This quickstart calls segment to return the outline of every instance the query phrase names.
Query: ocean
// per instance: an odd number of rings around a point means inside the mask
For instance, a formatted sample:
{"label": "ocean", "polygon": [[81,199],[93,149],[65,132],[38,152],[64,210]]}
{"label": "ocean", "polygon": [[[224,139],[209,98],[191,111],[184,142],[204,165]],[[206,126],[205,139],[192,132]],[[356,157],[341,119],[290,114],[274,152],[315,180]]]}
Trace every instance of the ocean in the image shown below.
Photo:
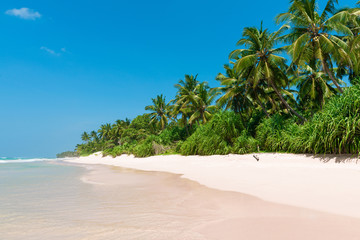
{"label": "ocean", "polygon": [[230,240],[247,239],[251,240],[272,239],[282,240],[322,239],[334,240],[341,239],[360,239],[360,221],[356,219],[267,202],[252,196],[239,193],[214,190],[174,174],[159,172],[151,172],[99,165],[80,165],[72,164],[56,159],[18,159],[0,158],[0,240],[196,240],[223,239]]}
{"label": "ocean", "polygon": [[[61,164],[55,159],[25,159],[1,158],[0,163],[0,239],[6,240],[19,239],[63,239],[69,234],[74,234],[71,230],[74,226],[73,221],[76,221],[76,205],[80,204],[79,194],[87,190],[84,185],[77,176],[85,172],[84,168],[69,166]],[[75,216],[68,219],[71,215]],[[74,237],[73,239],[81,239]]]}
{"label": "ocean", "polygon": [[1,158],[0,163],[0,240],[75,240],[132,239],[195,239],[206,239],[193,229],[197,222],[200,224],[208,219],[214,209],[196,210],[199,205],[189,207],[186,202],[193,193],[190,182],[178,181],[178,177],[170,174],[138,172],[133,170],[95,166],[80,166],[71,165],[55,159],[19,159]]}

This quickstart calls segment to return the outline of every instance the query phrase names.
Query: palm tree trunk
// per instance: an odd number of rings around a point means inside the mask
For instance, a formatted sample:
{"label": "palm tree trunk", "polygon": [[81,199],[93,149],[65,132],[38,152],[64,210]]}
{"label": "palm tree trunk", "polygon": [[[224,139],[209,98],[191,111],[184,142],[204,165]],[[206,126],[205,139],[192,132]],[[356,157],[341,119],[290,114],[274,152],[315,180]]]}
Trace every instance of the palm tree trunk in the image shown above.
{"label": "palm tree trunk", "polygon": [[272,81],[270,81],[270,83],[273,89],[280,99],[281,101],[286,107],[288,109],[295,115],[300,119],[301,119],[302,123],[306,121],[306,119],[294,110],[286,101],[276,87]]}
{"label": "palm tree trunk", "polygon": [[266,110],[266,109],[261,101],[259,101],[259,104],[264,112],[269,119],[270,117],[270,116]]}
{"label": "palm tree trunk", "polygon": [[323,105],[325,100],[324,99],[324,95],[321,90],[322,89],[317,89],[319,93],[320,97],[320,111],[324,110],[323,109]]}
{"label": "palm tree trunk", "polygon": [[264,112],[267,117],[270,118],[270,116],[268,112],[267,113],[266,109],[260,100],[257,93],[255,91],[255,97],[256,99],[255,100],[257,101],[261,108]]}
{"label": "palm tree trunk", "polygon": [[259,99],[257,93],[255,93],[256,99],[256,100],[261,107],[264,113],[265,113],[268,118],[270,118],[270,116],[266,110],[266,109],[263,104]]}
{"label": "palm tree trunk", "polygon": [[188,125],[186,123],[185,128],[187,136],[189,136],[189,132]]}
{"label": "palm tree trunk", "polygon": [[322,62],[323,69],[324,69],[327,74],[331,79],[332,81],[335,85],[341,94],[342,92],[343,94],[343,90],[337,82],[332,73],[328,67],[325,61],[325,60],[320,61]]}
{"label": "palm tree trunk", "polygon": [[187,135],[188,137],[189,135],[189,128],[186,117],[183,112],[182,114],[182,121],[186,131]]}

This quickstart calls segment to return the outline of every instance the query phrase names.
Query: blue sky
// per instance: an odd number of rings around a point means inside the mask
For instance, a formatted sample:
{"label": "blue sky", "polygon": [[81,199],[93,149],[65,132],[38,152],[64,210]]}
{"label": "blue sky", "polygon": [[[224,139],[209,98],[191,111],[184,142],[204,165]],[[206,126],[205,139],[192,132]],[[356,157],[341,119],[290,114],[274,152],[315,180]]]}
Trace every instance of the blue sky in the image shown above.
{"label": "blue sky", "polygon": [[[151,99],[162,92],[170,101],[175,95],[174,84],[186,74],[199,74],[199,81],[208,81],[211,86],[218,86],[215,77],[221,71],[223,64],[228,63],[228,53],[236,48],[235,44],[240,37],[243,27],[260,25],[262,19],[265,26],[273,30],[277,28],[273,20],[277,13],[287,11],[288,0],[226,1],[133,1],[35,0],[1,0],[0,7],[1,37],[0,42],[0,156],[27,157],[54,157],[56,153],[73,149],[80,140],[81,132],[97,129],[99,125],[128,117],[132,118],[145,112],[144,107],[151,103]],[[355,1],[340,1],[340,6],[353,6]],[[320,5],[324,5],[325,1],[319,1]]]}

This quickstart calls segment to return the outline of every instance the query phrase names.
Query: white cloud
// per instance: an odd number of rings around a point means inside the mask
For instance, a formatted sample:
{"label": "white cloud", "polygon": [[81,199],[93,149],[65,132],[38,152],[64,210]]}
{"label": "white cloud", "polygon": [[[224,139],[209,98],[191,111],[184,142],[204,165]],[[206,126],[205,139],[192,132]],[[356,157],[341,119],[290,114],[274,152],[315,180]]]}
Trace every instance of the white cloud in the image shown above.
{"label": "white cloud", "polygon": [[18,9],[14,8],[6,11],[5,14],[18,17],[23,19],[30,20],[34,20],[41,17],[41,14],[38,12],[28,8],[22,8]]}
{"label": "white cloud", "polygon": [[45,51],[50,54],[56,56],[60,56],[61,54],[60,53],[56,53],[55,51],[44,46],[43,45],[40,49]]}

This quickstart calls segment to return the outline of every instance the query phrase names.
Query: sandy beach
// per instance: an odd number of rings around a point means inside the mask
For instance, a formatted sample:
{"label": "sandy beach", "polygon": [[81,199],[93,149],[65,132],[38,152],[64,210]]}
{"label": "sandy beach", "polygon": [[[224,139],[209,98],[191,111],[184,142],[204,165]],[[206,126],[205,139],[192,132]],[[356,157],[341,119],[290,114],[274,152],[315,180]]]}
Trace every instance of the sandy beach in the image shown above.
{"label": "sandy beach", "polygon": [[[355,158],[326,156],[316,157],[303,155],[285,154],[257,154],[259,162],[251,155],[199,156],[185,156],[175,155],[140,158],[124,155],[116,158],[104,157],[99,153],[90,156],[73,159],[67,161],[79,164],[99,164],[153,172],[163,172],[176,174],[185,180],[192,180],[201,193],[195,191],[193,198],[187,198],[188,207],[195,206],[201,210],[204,206],[201,202],[207,202],[206,208],[222,209],[217,216],[219,220],[210,222],[196,227],[196,231],[203,234],[208,239],[238,239],[239,235],[247,239],[360,239],[360,194],[358,190],[358,184],[360,180],[360,165],[357,165]],[[116,182],[113,175],[96,174],[96,179],[108,182]],[[89,177],[83,181],[93,182],[93,178]]]}
{"label": "sandy beach", "polygon": [[145,158],[136,158],[132,156],[124,155],[114,158],[108,156],[104,157],[99,153],[86,157],[81,157],[69,161],[88,164],[102,164],[148,171],[160,171],[179,174],[183,177],[197,182],[208,187],[220,190],[238,192],[254,196],[267,201],[305,208],[352,217],[360,218],[360,193],[359,189],[360,175],[360,164],[357,164],[357,159],[346,156],[339,157],[327,156],[314,157],[305,155],[285,154],[273,154],[269,153],[257,154],[260,160],[256,161],[252,155],[198,156],[182,156],[178,155],[156,156]]}

